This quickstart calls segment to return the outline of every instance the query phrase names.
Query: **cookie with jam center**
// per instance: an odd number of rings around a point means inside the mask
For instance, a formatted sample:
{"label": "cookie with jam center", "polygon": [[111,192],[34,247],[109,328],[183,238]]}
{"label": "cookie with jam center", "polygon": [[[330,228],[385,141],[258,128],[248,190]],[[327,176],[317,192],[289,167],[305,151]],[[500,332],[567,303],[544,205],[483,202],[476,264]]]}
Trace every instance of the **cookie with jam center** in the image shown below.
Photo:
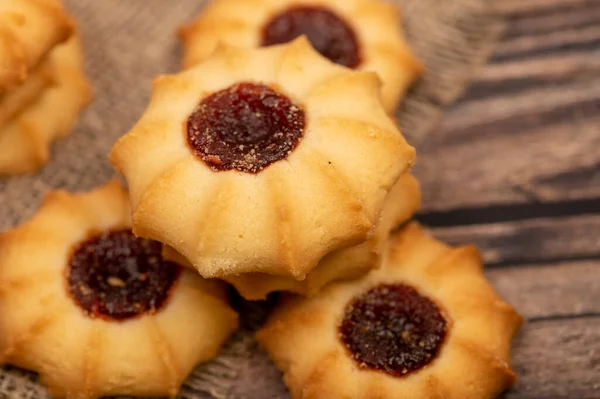
{"label": "cookie with jam center", "polygon": [[[235,287],[240,294],[247,300],[258,300],[265,299],[269,293],[280,291],[288,291],[307,296],[317,295],[323,287],[333,281],[355,279],[380,266],[389,234],[392,229],[401,225],[411,218],[420,205],[420,191],[419,184],[413,176],[407,172],[399,179],[386,198],[381,218],[371,238],[362,244],[337,250],[325,256],[313,270],[301,281],[288,277],[274,276],[262,273],[249,273],[236,276],[226,276],[224,279]],[[193,267],[188,261],[169,247],[165,247],[164,256],[188,267]]]}
{"label": "cookie with jam center", "polygon": [[237,315],[228,304],[226,286],[204,280],[197,274],[163,258],[161,243],[137,237],[131,231],[129,198],[126,191],[116,180],[89,193],[75,194],[59,191],[50,193],[39,211],[25,224],[0,235],[0,362],[35,371],[54,397],[89,399],[107,396],[127,395],[140,396],[175,396],[184,380],[197,364],[214,358],[223,344],[237,327]]}
{"label": "cookie with jam center", "polygon": [[483,275],[479,252],[473,247],[452,248],[427,235],[417,223],[412,223],[391,237],[383,266],[359,280],[330,284],[316,297],[307,299],[291,295],[284,297],[257,336],[260,343],[281,370],[293,399],[314,399],[326,397],[332,399],[377,397],[383,399],[406,398],[494,398],[516,382],[516,376],[510,366],[510,343],[522,322],[518,313],[498,296]]}
{"label": "cookie with jam center", "polygon": [[189,261],[203,277],[225,277],[250,273],[260,273],[302,280],[331,252],[363,243],[372,236],[381,216],[387,195],[403,173],[410,169],[415,153],[381,105],[378,78],[374,73],[347,69],[330,62],[315,51],[305,38],[299,38],[291,43],[255,49],[222,48],[202,64],[176,75],[159,77],[154,84],[154,92],[147,110],[135,127],[115,144],[110,155],[111,163],[127,178],[133,206],[133,230],[137,235],[159,241],[171,247]]}
{"label": "cookie with jam center", "polygon": [[358,70],[375,71],[383,81],[382,99],[387,112],[394,112],[409,86],[422,72],[423,66],[415,57],[404,39],[401,27],[401,14],[397,7],[381,0],[305,0],[301,1],[291,0],[215,0],[206,7],[195,20],[181,29],[180,34],[184,48],[183,68],[188,68],[201,62],[211,55],[220,42],[243,48],[262,47],[289,42],[304,35],[319,53],[339,65]]}

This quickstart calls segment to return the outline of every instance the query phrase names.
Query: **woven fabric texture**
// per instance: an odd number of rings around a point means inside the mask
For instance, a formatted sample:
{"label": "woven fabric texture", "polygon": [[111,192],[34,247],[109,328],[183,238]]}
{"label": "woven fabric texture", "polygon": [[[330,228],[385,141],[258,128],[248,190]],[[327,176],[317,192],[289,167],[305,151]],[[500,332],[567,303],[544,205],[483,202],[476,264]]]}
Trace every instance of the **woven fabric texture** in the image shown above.
{"label": "woven fabric texture", "polygon": [[[115,174],[106,157],[114,142],[131,128],[146,106],[149,97],[152,79],[160,74],[176,72],[179,66],[180,50],[175,32],[178,27],[202,10],[204,0],[66,0],[67,7],[77,17],[85,46],[87,71],[94,85],[95,101],[81,116],[73,135],[53,145],[51,161],[38,174],[0,179],[0,232],[28,219],[37,208],[48,190],[59,188],[77,191],[90,189],[109,180]],[[436,125],[445,107],[458,97],[465,88],[474,69],[485,61],[503,26],[503,21],[493,11],[490,2],[483,0],[396,0],[404,9],[404,27],[411,46],[427,67],[426,75],[413,87],[398,113],[398,119],[404,133],[412,144],[417,146]],[[260,324],[271,305],[267,303],[247,303],[240,300],[238,305],[244,312],[243,328],[230,342],[217,360],[199,367],[188,380],[180,393],[180,398],[209,399],[282,399],[289,398],[278,372],[253,340],[252,333]],[[0,399],[49,399],[45,389],[37,383],[35,375],[7,367],[0,369]]]}

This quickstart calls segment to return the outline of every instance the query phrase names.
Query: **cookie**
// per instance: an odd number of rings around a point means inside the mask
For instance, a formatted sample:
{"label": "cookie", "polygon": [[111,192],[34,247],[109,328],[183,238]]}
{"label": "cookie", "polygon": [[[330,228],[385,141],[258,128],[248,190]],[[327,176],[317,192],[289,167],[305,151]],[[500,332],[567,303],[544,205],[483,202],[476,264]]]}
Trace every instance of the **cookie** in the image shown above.
{"label": "cookie", "polygon": [[291,43],[258,49],[239,49],[223,47],[205,62],[180,74],[162,77],[155,81],[153,97],[145,113],[133,129],[116,143],[110,155],[111,162],[128,180],[133,206],[133,229],[137,235],[159,241],[172,247],[190,261],[203,277],[223,277],[248,273],[263,273],[303,280],[325,255],[338,249],[360,244],[370,238],[379,220],[386,195],[399,178],[412,164],[415,154],[381,106],[378,77],[372,72],[354,71],[335,65],[317,53],[303,37]]}
{"label": "cookie", "polygon": [[244,274],[237,276],[228,276],[224,279],[233,285],[244,298],[251,300],[265,299],[269,293],[277,291],[289,291],[308,296],[317,295],[323,287],[333,281],[354,279],[360,277],[372,269],[379,266],[390,231],[410,219],[420,204],[420,192],[418,182],[411,174],[405,173],[390,191],[386,200],[380,221],[372,237],[362,244],[348,248],[340,249],[324,257],[316,268],[309,273],[304,280],[298,281],[294,279],[264,274]]}
{"label": "cookie", "polygon": [[84,73],[81,47],[77,37],[73,37],[68,42],[57,47],[49,56],[53,83],[42,91],[34,101],[15,115],[0,129],[0,175],[9,175],[21,173],[32,172],[40,168],[49,159],[49,146],[56,139],[62,137],[70,132],[80,111],[91,101],[92,93],[90,84]]}
{"label": "cookie", "polygon": [[266,46],[288,42],[304,34],[319,52],[338,64],[351,68],[376,72],[383,80],[382,99],[387,112],[393,112],[411,83],[422,73],[423,67],[410,50],[401,32],[401,16],[397,7],[381,0],[350,0],[346,1],[330,0],[216,0],[209,4],[194,21],[180,30],[180,34],[184,48],[183,68],[187,68],[204,60],[213,53],[219,42],[246,48]]}
{"label": "cookie", "polygon": [[202,279],[198,274],[162,259],[160,243],[134,237],[131,231],[129,200],[126,192],[118,182],[114,181],[89,193],[75,194],[59,191],[50,193],[40,210],[25,224],[0,235],[0,363],[7,363],[38,372],[40,379],[54,397],[79,398],[85,399],[119,395],[150,396],[174,396],[185,378],[198,363],[215,357],[221,346],[237,327],[237,315],[228,305],[225,287]]}
{"label": "cookie", "polygon": [[448,399],[479,398],[494,398],[517,380],[510,366],[510,342],[522,322],[521,317],[496,294],[483,275],[479,252],[473,247],[451,248],[427,235],[418,224],[413,223],[392,236],[383,266],[359,280],[330,284],[319,296],[308,299],[292,295],[284,297],[257,336],[259,342],[283,373],[293,399],[331,399],[376,397],[380,399],[411,398],[443,398]]}
{"label": "cookie", "polygon": [[71,19],[58,0],[0,0],[0,93],[13,88],[26,80],[30,71],[36,68],[55,46],[65,41],[72,35],[74,28]]}
{"label": "cookie", "polygon": [[8,122],[38,99],[45,90],[54,84],[53,66],[49,56],[47,59],[29,74],[28,78],[21,84],[13,89],[0,94],[0,131]]}
{"label": "cookie", "polygon": [[[332,281],[354,279],[360,277],[372,269],[379,266],[387,239],[391,230],[410,219],[420,204],[420,190],[417,180],[409,173],[405,173],[394,186],[386,199],[380,222],[377,226],[373,235],[370,239],[360,245],[341,249],[327,255],[320,261],[319,265],[308,274],[304,280],[300,281],[290,278],[258,273],[250,273],[224,277],[224,280],[233,285],[246,300],[257,300],[266,299],[268,294],[278,291],[289,291],[308,296],[314,296],[326,285]],[[169,247],[165,247],[163,253],[165,258],[179,263],[190,268],[194,268],[185,258]]]}

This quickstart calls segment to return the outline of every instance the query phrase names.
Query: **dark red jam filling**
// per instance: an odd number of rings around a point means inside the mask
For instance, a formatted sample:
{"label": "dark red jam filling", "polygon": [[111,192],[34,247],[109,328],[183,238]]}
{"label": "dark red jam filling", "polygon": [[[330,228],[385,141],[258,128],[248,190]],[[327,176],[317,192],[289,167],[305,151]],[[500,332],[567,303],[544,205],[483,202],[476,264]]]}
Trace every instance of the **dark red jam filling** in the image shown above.
{"label": "dark red jam filling", "polygon": [[340,17],[330,10],[316,6],[295,6],[275,16],[263,28],[262,46],[267,46],[289,42],[300,36],[305,35],[317,51],[335,63],[355,69],[360,63],[360,53],[358,39],[353,29]]}
{"label": "dark red jam filling", "polygon": [[257,173],[271,164],[287,157],[296,147],[303,136],[305,123],[304,111],[287,97],[265,85],[245,82],[237,84],[204,98],[188,120],[187,126],[188,142],[194,153],[215,171],[222,171],[234,169],[249,173]]}
{"label": "dark red jam filling", "polygon": [[340,335],[344,344],[361,367],[382,371],[394,376],[403,376],[420,369],[432,361],[438,353],[447,333],[447,323],[438,306],[429,299],[421,295],[412,287],[401,284],[377,286],[349,303],[345,310],[344,318],[340,326]]}
{"label": "dark red jam filling", "polygon": [[78,245],[71,256],[67,275],[69,292],[76,303],[92,317],[99,317],[116,320],[123,320],[147,313],[153,313],[165,305],[172,287],[180,273],[180,267],[176,264],[162,259],[162,247],[160,243],[135,237],[130,230],[114,230],[96,235]]}

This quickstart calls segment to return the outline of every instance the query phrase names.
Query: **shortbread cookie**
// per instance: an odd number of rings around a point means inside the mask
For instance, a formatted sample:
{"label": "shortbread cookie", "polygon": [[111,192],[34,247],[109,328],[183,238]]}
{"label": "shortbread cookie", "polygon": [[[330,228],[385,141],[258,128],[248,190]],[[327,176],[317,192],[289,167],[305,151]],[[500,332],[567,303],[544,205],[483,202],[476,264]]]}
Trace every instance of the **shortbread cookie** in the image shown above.
{"label": "shortbread cookie", "polygon": [[66,43],[57,47],[49,56],[51,61],[53,84],[45,89],[35,101],[16,115],[0,129],[0,175],[8,175],[35,171],[47,161],[49,156],[49,145],[56,139],[62,137],[70,132],[78,114],[90,102],[92,94],[90,85],[84,73],[81,47],[77,38],[73,37]]}
{"label": "shortbread cookie", "polygon": [[104,396],[126,395],[143,396],[174,396],[185,378],[198,363],[215,357],[221,346],[237,326],[237,315],[227,303],[225,287],[202,279],[198,274],[162,259],[160,243],[134,237],[131,231],[129,202],[126,192],[118,182],[114,181],[90,193],[75,195],[60,191],[51,193],[38,213],[26,224],[0,235],[0,361],[39,372],[41,381],[55,398],[88,399]]}
{"label": "shortbread cookie", "polygon": [[0,0],[0,92],[10,89],[24,82],[28,76],[28,72],[37,66],[55,46],[67,40],[73,32],[73,23],[58,0]]}
{"label": "shortbread cookie", "polygon": [[285,381],[293,399],[315,399],[368,398],[390,399],[403,398],[486,399],[495,397],[517,380],[510,366],[510,342],[522,322],[521,317],[497,295],[484,277],[478,251],[472,247],[451,248],[427,235],[418,224],[414,223],[392,236],[383,267],[356,281],[330,284],[319,296],[309,299],[293,296],[284,297],[258,335],[258,340],[284,374]]}
{"label": "shortbread cookie", "polygon": [[159,241],[172,247],[190,261],[204,277],[222,277],[247,273],[265,273],[303,280],[325,255],[338,249],[362,243],[370,237],[379,220],[388,191],[411,165],[415,155],[381,105],[378,78],[372,72],[357,72],[335,65],[319,55],[302,37],[289,44],[258,49],[222,48],[203,64],[177,75],[160,77],[155,83],[152,100],[143,117],[131,131],[117,142],[111,153],[111,161],[125,176],[129,184],[133,207],[133,229],[137,235]]}
{"label": "shortbread cookie", "polygon": [[[325,256],[315,268],[301,282],[289,277],[275,276],[262,273],[248,273],[239,275],[225,276],[224,280],[232,284],[243,297],[248,300],[256,300],[265,299],[269,293],[279,291],[289,291],[308,296],[316,295],[326,285],[332,281],[354,279],[360,277],[372,269],[379,266],[384,248],[391,230],[410,219],[420,204],[420,190],[417,180],[409,173],[405,173],[394,186],[386,199],[380,221],[370,239],[359,245],[341,249]],[[166,246],[163,252],[165,258],[179,263],[187,267],[193,267],[186,259],[171,248]]]}
{"label": "shortbread cookie", "polygon": [[405,40],[400,26],[401,20],[398,8],[381,0],[215,0],[202,12],[194,22],[181,29],[181,36],[184,46],[184,57],[183,66],[187,68],[204,60],[214,51],[219,42],[246,48],[285,43],[305,34],[316,49],[323,55],[335,62],[346,67],[377,72],[383,81],[382,94],[383,103],[388,112],[393,112],[409,86],[422,72],[422,64],[414,57]]}
{"label": "shortbread cookie", "polygon": [[17,115],[37,100],[45,90],[54,84],[53,67],[50,57],[33,71],[29,75],[25,82],[13,89],[0,94],[0,130]]}
{"label": "shortbread cookie", "polygon": [[270,293],[276,291],[290,291],[309,296],[316,295],[326,285],[332,281],[354,279],[360,277],[372,269],[379,266],[390,231],[410,219],[420,205],[420,192],[418,183],[412,175],[405,173],[391,190],[386,200],[380,221],[372,237],[362,244],[348,248],[340,249],[324,257],[316,268],[309,273],[304,280],[300,281],[290,278],[254,273],[225,277],[225,280],[232,284],[244,298],[251,300],[264,299]]}

